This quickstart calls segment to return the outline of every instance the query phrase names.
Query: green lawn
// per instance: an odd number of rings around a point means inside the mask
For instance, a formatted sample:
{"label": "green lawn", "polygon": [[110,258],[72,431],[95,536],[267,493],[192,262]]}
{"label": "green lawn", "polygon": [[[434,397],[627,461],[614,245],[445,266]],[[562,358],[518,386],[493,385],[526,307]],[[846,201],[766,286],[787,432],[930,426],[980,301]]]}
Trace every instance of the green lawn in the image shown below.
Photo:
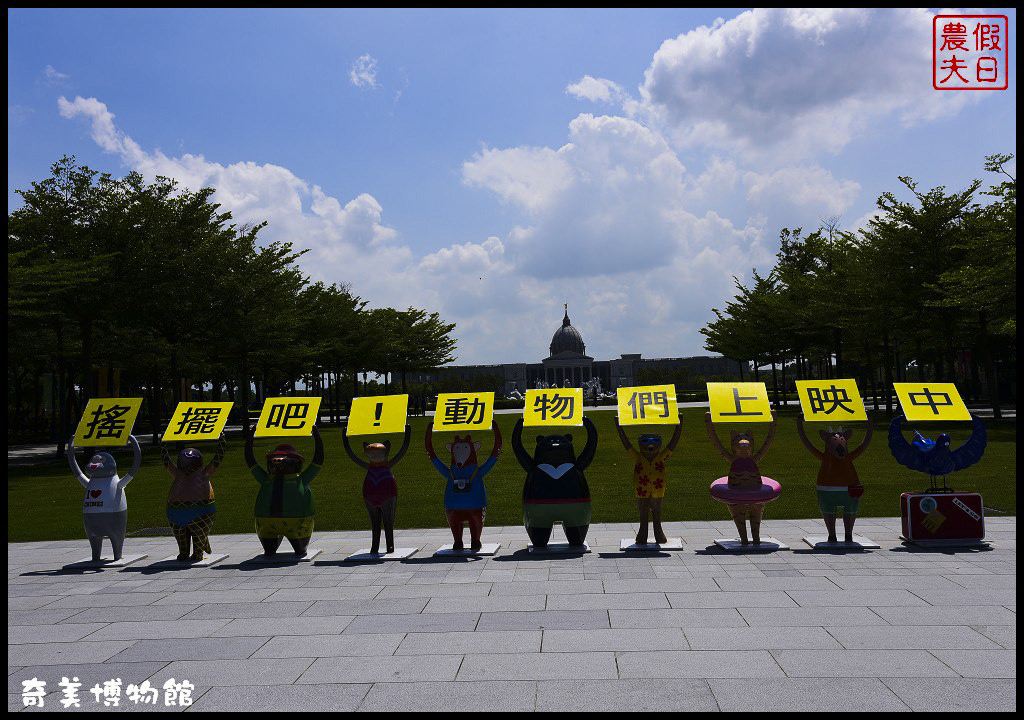
{"label": "green lawn", "polygon": [[[85,538],[81,517],[82,490],[64,461],[9,470],[8,542]],[[728,511],[708,494],[709,483],[728,472],[726,462],[714,452],[705,431],[702,408],[683,408],[683,435],[675,455],[669,461],[669,484],[664,504],[664,520],[728,520]],[[796,433],[796,406],[779,411],[779,424],[774,444],[760,465],[762,473],[781,482],[783,494],[766,508],[765,519],[819,517],[814,488],[818,462],[803,447]],[[631,464],[614,431],[614,409],[589,412],[599,432],[599,446],[595,460],[586,473],[591,490],[594,522],[635,522],[637,514],[632,488]],[[322,430],[326,448],[325,468],[313,484],[317,506],[317,531],[370,529],[361,494],[363,471],[349,461],[343,450],[339,427]],[[401,528],[446,527],[443,509],[443,479],[428,461],[423,446],[426,418],[413,418],[410,451],[395,471],[399,487],[397,525]],[[948,478],[956,490],[981,492],[986,507],[1005,515],[1016,515],[1015,420],[988,421],[988,448],[980,463]],[[887,448],[887,422],[879,413],[871,446],[855,464],[865,489],[859,516],[898,517],[900,493],[927,488],[928,478],[896,464]],[[214,533],[253,533],[253,508],[256,486],[243,462],[241,438],[231,440],[226,460],[213,478],[218,510]],[[524,475],[509,445],[517,414],[496,414],[506,445],[497,465],[486,478],[488,503],[487,525],[519,525],[522,521],[521,493]],[[146,445],[141,472],[128,487],[128,532],[167,526],[164,508],[170,478],[161,466],[158,449]],[[949,431],[955,448],[970,435],[970,423],[929,424],[920,429],[930,437]],[[269,439],[256,444],[256,456],[261,459],[277,442]],[[302,439],[294,444],[308,457],[312,457],[312,439]],[[536,431],[525,431],[523,441],[531,453]],[[753,425],[756,444],[762,442],[766,425]],[[585,441],[584,429],[574,429],[578,453]],[[129,455],[117,456],[122,473],[131,464]],[[437,433],[434,445],[440,451],[449,436]],[[855,447],[864,435],[860,423],[851,442]],[[490,451],[490,438],[485,436],[480,460]],[[818,424],[808,424],[808,435],[816,436]],[[728,443],[727,427],[720,426],[723,443]],[[401,435],[391,435],[394,448],[401,442]],[[666,442],[672,430],[662,425]],[[638,431],[629,432],[634,444]]]}

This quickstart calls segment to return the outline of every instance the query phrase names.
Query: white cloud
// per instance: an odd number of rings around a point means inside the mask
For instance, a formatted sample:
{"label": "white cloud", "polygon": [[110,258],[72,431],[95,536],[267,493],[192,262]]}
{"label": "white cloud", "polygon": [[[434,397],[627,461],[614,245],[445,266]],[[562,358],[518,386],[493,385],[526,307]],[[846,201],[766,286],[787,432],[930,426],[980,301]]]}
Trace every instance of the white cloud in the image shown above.
{"label": "white cloud", "polygon": [[53,66],[47,65],[44,70],[44,75],[46,78],[48,84],[53,85],[63,84],[63,82],[70,79],[70,75],[57,71]]}
{"label": "white cloud", "polygon": [[769,9],[749,10],[728,21],[698,28],[661,44],[640,88],[645,116],[663,125],[680,146],[708,145],[737,152],[750,159],[787,158],[789,162],[839,151],[871,124],[895,115],[907,126],[953,112],[969,102],[977,102],[979,93],[936,93],[930,85],[931,59],[931,13],[922,9]]}
{"label": "white cloud", "polygon": [[571,84],[565,89],[567,93],[581,99],[585,99],[594,102],[614,103],[621,101],[625,94],[621,86],[609,80],[595,78],[586,74],[579,82]]}
{"label": "white cloud", "polygon": [[748,198],[757,206],[768,208],[788,207],[819,218],[840,215],[852,205],[859,193],[860,185],[852,180],[836,180],[829,171],[817,166],[807,167],[785,167],[771,173],[761,174],[750,172],[744,174],[743,181],[747,188]]}
{"label": "white cloud", "polygon": [[377,60],[368,54],[359,57],[353,64],[350,70],[349,75],[350,82],[357,87],[364,88],[366,87],[373,88],[379,87],[376,80],[377,68]]}

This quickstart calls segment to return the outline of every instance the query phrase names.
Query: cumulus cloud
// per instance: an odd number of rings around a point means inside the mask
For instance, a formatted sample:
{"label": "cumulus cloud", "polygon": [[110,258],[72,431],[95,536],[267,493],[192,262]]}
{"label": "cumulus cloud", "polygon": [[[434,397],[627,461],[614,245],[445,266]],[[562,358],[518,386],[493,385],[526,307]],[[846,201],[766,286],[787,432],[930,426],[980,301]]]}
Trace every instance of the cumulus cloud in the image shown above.
{"label": "cumulus cloud", "polygon": [[644,111],[653,122],[662,123],[681,146],[705,144],[738,152],[751,159],[769,156],[802,159],[839,151],[868,125],[893,115],[906,125],[926,121],[980,99],[977,93],[935,93],[923,78],[931,77],[931,13],[922,9],[900,8],[868,9],[772,8],[747,11],[731,20],[699,28],[664,42],[654,57],[640,89]]}
{"label": "cumulus cloud", "polygon": [[61,84],[65,81],[70,79],[70,75],[58,71],[51,65],[47,65],[44,70],[44,75],[48,84],[53,85],[57,85]]}
{"label": "cumulus cloud", "polygon": [[368,54],[359,57],[353,64],[350,70],[349,75],[350,82],[357,87],[364,88],[374,88],[379,87],[376,80],[377,68],[377,60]]}
{"label": "cumulus cloud", "polygon": [[579,82],[570,84],[566,89],[567,93],[581,99],[585,99],[594,102],[615,103],[621,101],[625,94],[621,86],[609,80],[595,78],[586,74]]}
{"label": "cumulus cloud", "polygon": [[757,207],[774,207],[783,204],[804,213],[816,214],[820,217],[840,215],[850,207],[859,194],[860,184],[850,180],[836,180],[829,171],[817,166],[807,167],[784,167],[774,172],[761,174],[752,172],[744,173],[743,181],[747,188],[748,196]]}

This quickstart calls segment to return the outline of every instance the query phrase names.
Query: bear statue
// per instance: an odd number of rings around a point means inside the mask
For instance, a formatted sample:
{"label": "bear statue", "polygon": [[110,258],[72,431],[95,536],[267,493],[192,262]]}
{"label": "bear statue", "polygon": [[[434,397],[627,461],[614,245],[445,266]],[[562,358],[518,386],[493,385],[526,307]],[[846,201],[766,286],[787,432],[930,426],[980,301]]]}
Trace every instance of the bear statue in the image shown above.
{"label": "bear statue", "polygon": [[524,450],[522,443],[523,419],[519,419],[512,433],[512,444],[517,460],[526,472],[523,494],[524,524],[534,548],[545,548],[548,544],[554,523],[560,520],[569,544],[574,547],[583,547],[591,520],[591,506],[590,493],[584,472],[595,456],[597,445],[597,431],[592,421],[584,416],[583,423],[587,431],[587,442],[581,453],[576,455],[571,434],[558,434],[538,436],[534,453],[532,457]]}

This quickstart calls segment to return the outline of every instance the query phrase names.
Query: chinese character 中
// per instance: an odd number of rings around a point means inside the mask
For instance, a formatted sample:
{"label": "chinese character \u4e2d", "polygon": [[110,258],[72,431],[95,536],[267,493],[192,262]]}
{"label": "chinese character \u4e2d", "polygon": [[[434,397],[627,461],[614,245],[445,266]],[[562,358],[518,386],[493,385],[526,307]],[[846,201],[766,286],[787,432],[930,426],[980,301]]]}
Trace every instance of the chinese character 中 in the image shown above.
{"label": "chinese character \u4e2d", "polygon": [[574,413],[574,397],[571,395],[556,395],[552,398],[547,395],[539,395],[535,400],[535,409],[540,413],[542,421],[548,419],[548,414],[549,410],[552,418],[570,419]]}
{"label": "chinese character \u4e2d", "polygon": [[943,40],[943,44],[940,51],[961,49],[960,50],[969,51],[966,46],[967,32],[966,26],[958,22],[944,24],[942,34]]}
{"label": "chinese character \u4e2d", "polygon": [[449,398],[445,406],[445,414],[443,424],[483,424],[486,404],[475,398],[469,403],[466,398]]}
{"label": "chinese character \u4e2d", "polygon": [[[954,404],[948,393],[932,393],[930,389],[926,387],[922,392],[908,394],[910,404],[916,406],[930,406],[934,415],[939,415],[938,406],[951,406]],[[922,402],[918,402],[914,397],[923,397],[926,399]],[[944,402],[936,402],[935,398],[944,398]]]}
{"label": "chinese character \u4e2d", "polygon": [[646,414],[645,407],[651,405],[661,407],[663,411],[659,417],[664,418],[669,417],[669,412],[667,392],[663,391],[657,391],[655,392],[634,392],[627,403],[632,411],[633,419],[646,419]]}
{"label": "chinese character \u4e2d", "polygon": [[80,700],[78,696],[78,689],[81,685],[78,677],[74,677],[71,681],[65,675],[59,684],[63,692],[64,696],[60,701],[65,709],[73,706],[79,709],[80,705]]}
{"label": "chinese character \u4e2d", "polygon": [[[829,389],[813,388],[808,388],[808,397],[812,413],[815,414],[819,413],[830,414],[840,407],[852,414],[856,411],[843,403],[851,401],[846,389],[837,387],[833,385]],[[825,410],[825,403],[831,403],[830,409]]]}
{"label": "chinese character \u4e2d", "polygon": [[131,406],[121,406],[116,404],[108,408],[98,405],[96,409],[92,411],[93,421],[87,424],[88,432],[84,435],[84,439],[93,438],[93,432],[96,432],[95,439],[106,437],[118,437],[124,432],[127,419],[122,417],[131,410]]}
{"label": "chinese character \u4e2d", "polygon": [[739,396],[739,388],[735,387],[733,389],[734,400],[736,411],[734,412],[721,412],[720,416],[741,416],[746,415],[755,416],[759,416],[763,413],[756,411],[751,411],[745,412],[741,410],[741,400],[757,400],[758,396]]}
{"label": "chinese character \u4e2d", "polygon": [[176,434],[194,435],[201,434],[212,434],[223,408],[216,407],[214,408],[187,408],[178,425]]}
{"label": "chinese character \u4e2d", "polygon": [[[301,428],[310,408],[308,403],[288,403],[286,404],[273,404],[268,415],[267,428],[275,427],[279,427],[284,430],[292,430]],[[299,422],[296,424],[289,424],[289,421],[297,419]]]}
{"label": "chinese character \u4e2d", "polygon": [[36,676],[31,679],[22,681],[23,690],[22,695],[23,705],[27,707],[31,706],[44,707],[44,699],[46,682],[39,680]]}

